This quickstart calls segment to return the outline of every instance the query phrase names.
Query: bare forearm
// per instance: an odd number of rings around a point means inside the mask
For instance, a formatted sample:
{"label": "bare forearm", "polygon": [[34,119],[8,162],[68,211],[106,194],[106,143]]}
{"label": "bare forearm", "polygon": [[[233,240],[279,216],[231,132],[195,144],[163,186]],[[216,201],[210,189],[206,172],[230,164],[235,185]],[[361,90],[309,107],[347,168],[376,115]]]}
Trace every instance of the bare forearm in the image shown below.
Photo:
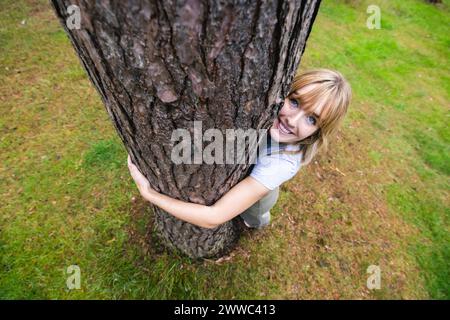
{"label": "bare forearm", "polygon": [[144,198],[167,212],[180,219],[201,227],[207,228],[211,228],[216,227],[215,221],[212,208],[208,206],[192,203],[187,202],[175,199],[160,193],[154,191],[146,193]]}
{"label": "bare forearm", "polygon": [[144,199],[151,202],[167,212],[180,219],[204,228],[213,228],[230,220],[250,207],[250,206],[263,197],[270,191],[262,184],[250,176],[242,180],[229,191],[218,201],[213,206],[207,206],[181,201],[159,193],[152,189],[147,179],[137,168],[132,162],[129,154],[128,156],[128,165],[131,175]]}

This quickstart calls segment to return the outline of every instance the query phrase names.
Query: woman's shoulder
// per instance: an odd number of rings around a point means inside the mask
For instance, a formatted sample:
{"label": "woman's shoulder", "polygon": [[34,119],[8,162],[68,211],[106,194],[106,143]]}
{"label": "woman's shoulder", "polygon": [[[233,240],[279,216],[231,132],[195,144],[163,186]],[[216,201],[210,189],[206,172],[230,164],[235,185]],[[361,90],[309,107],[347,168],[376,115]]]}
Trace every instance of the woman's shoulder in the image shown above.
{"label": "woman's shoulder", "polygon": [[275,140],[269,137],[268,143],[264,145],[259,149],[258,154],[256,165],[265,167],[274,166],[283,166],[289,168],[291,168],[290,171],[296,171],[300,168],[301,164],[302,157],[301,146],[287,143],[282,143]]}
{"label": "woman's shoulder", "polygon": [[277,152],[260,156],[254,166],[265,168],[267,170],[271,170],[279,172],[282,171],[286,171],[292,174],[297,172],[301,168],[301,163],[302,155],[299,153],[292,154],[292,153]]}
{"label": "woman's shoulder", "polygon": [[280,158],[284,160],[292,165],[292,170],[296,172],[300,169],[301,165],[302,155],[301,153],[288,154],[290,153],[280,153]]}
{"label": "woman's shoulder", "polygon": [[277,186],[290,179],[298,172],[301,166],[301,156],[298,154],[291,154],[277,153],[260,157],[255,165],[252,169],[250,176],[251,176],[262,183],[268,188],[272,190]]}

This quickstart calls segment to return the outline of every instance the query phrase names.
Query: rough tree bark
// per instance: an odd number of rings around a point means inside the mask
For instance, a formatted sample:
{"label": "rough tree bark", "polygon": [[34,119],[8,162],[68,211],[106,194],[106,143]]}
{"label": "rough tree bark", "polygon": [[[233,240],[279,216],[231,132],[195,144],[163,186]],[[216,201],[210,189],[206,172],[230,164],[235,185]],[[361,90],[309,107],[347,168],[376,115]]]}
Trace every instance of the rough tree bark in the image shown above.
{"label": "rough tree bark", "polygon": [[[217,128],[223,132],[227,129],[268,129],[281,106],[275,102],[277,97],[285,97],[298,66],[321,0],[297,0],[287,1],[265,0],[246,1],[192,0],[179,1],[137,0],[122,1],[104,0],[93,1],[73,0],[51,0],[56,13],[69,37],[90,78],[100,94],[117,131],[133,161],[149,180],[153,188],[163,193],[182,200],[211,205],[249,173],[250,164],[223,165],[219,164],[174,164],[170,158],[173,143],[170,138],[174,128],[185,128],[192,131],[193,121],[202,121],[202,129]],[[160,234],[170,248],[177,248],[193,258],[216,257],[226,254],[240,236],[236,218],[214,229],[201,228],[175,218],[155,207],[155,223]],[[81,17],[79,29],[68,28],[67,20],[73,17],[74,11],[66,9],[71,5],[78,6]]]}

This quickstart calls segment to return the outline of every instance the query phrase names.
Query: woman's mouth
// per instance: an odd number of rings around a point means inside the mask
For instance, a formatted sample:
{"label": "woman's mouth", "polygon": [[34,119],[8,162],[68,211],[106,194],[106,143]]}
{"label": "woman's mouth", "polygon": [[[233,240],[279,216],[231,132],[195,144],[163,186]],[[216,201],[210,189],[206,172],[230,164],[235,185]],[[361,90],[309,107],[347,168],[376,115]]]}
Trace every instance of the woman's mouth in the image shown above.
{"label": "woman's mouth", "polygon": [[287,135],[292,134],[292,133],[278,118],[278,128],[280,132]]}

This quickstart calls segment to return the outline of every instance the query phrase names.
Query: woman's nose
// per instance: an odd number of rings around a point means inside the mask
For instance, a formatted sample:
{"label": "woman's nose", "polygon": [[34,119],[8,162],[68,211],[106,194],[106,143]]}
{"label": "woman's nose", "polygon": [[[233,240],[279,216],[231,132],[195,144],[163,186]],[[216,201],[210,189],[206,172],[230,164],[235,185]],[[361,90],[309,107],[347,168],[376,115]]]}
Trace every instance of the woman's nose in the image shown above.
{"label": "woman's nose", "polygon": [[297,122],[298,124],[302,116],[303,112],[301,110],[296,113],[292,115],[291,115],[287,118],[286,123],[289,127],[289,129],[293,131],[295,129]]}

